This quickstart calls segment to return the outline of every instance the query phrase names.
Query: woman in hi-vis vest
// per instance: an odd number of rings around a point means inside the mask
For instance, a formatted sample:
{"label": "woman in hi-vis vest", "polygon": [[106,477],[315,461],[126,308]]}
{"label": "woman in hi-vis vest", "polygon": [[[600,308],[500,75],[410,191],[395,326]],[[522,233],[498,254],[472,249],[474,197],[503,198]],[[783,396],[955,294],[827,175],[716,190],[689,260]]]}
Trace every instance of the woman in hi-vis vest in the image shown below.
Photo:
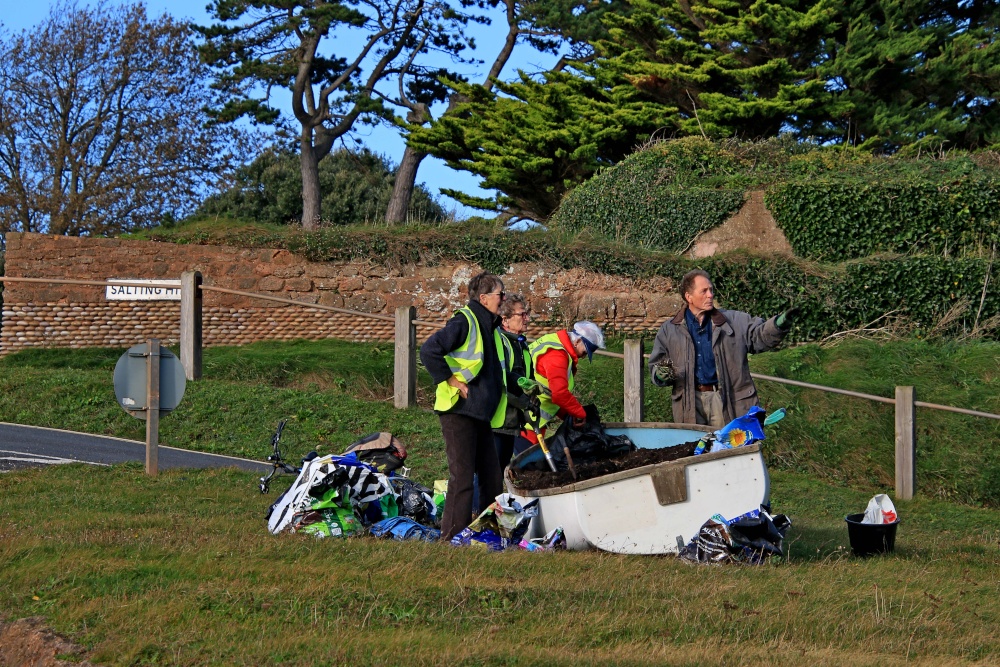
{"label": "woman in hi-vis vest", "polygon": [[504,297],[504,285],[497,276],[484,272],[473,277],[468,284],[469,304],[457,311],[444,327],[429,338],[420,348],[421,360],[436,385],[435,406],[441,423],[449,470],[448,489],[442,521],[442,540],[449,540],[472,521],[473,477],[478,474],[481,497],[486,504],[502,492],[502,474],[494,444],[492,427],[502,425],[506,410],[507,378],[504,360],[508,344],[497,328],[501,322],[498,313]]}

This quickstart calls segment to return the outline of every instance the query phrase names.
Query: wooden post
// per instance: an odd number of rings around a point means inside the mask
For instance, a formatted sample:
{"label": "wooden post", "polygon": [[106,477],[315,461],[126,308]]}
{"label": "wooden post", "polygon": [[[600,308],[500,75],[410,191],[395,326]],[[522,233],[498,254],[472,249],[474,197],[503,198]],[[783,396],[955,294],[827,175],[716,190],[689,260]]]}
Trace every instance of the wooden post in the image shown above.
{"label": "wooden post", "polygon": [[202,283],[202,276],[200,272],[182,272],[181,283],[180,342],[180,357],[187,381],[198,379],[202,376],[202,307],[203,295],[201,287]]}
{"label": "wooden post", "polygon": [[628,423],[642,422],[644,417],[644,391],[645,387],[644,342],[640,340],[626,339],[624,346],[624,421]]}
{"label": "wooden post", "polygon": [[915,391],[913,386],[896,386],[895,391],[895,473],[896,498],[905,500],[912,499],[915,493],[916,471],[915,463],[916,459]]}
{"label": "wooden post", "polygon": [[395,349],[394,372],[394,400],[396,408],[403,409],[414,406],[416,402],[416,328],[413,322],[416,315],[416,309],[412,306],[400,306],[395,309]]}
{"label": "wooden post", "polygon": [[148,475],[154,476],[158,475],[158,432],[160,409],[160,341],[156,338],[148,340],[147,357],[147,381],[146,418],[146,455],[145,470]]}

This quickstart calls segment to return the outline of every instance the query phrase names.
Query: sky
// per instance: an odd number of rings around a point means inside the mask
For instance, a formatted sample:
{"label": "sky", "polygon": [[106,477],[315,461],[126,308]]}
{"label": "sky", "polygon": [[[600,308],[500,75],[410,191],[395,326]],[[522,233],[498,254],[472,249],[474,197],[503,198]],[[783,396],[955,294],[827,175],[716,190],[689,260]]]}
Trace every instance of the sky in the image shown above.
{"label": "sky", "polygon": [[[431,193],[436,196],[447,211],[453,211],[461,218],[480,213],[438,193],[441,188],[455,189],[477,196],[489,196],[493,194],[478,187],[479,178],[468,172],[453,170],[436,158],[428,157],[421,163],[417,180],[425,184]],[[16,34],[41,22],[47,17],[51,3],[46,1],[26,2],[22,0],[0,0],[0,22],[7,31]],[[393,163],[398,164],[406,146],[396,130],[382,126],[372,127],[357,123],[352,137],[370,149],[389,158]],[[208,0],[145,0],[149,14],[154,16],[166,13],[201,24],[208,24],[211,20],[205,10]],[[534,72],[547,68],[556,62],[558,56],[531,51],[526,45],[519,45],[500,77],[509,80],[515,76],[518,69]],[[495,57],[505,33],[503,29],[482,27],[476,35],[478,57],[488,63]],[[91,0],[76,0],[79,7],[98,3]],[[475,70],[465,70],[463,74],[475,76]],[[108,5],[123,4],[114,0],[109,0]],[[282,112],[290,111],[290,107],[284,104]],[[346,145],[353,147],[357,144],[349,140]],[[442,109],[434,109],[435,116],[439,115]],[[482,80],[481,74],[472,80]]]}

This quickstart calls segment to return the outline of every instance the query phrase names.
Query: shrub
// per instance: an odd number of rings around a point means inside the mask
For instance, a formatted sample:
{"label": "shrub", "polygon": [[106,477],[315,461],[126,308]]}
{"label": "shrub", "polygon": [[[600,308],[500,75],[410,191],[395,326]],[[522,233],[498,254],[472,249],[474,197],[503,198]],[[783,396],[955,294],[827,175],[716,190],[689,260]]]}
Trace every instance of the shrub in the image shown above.
{"label": "shrub", "polygon": [[[193,217],[217,216],[275,224],[298,223],[302,214],[302,182],[298,156],[294,153],[266,150],[253,161],[237,170],[234,187],[206,198]],[[396,171],[388,160],[366,149],[356,152],[342,149],[332,153],[319,163],[319,173],[323,222],[336,225],[366,223],[383,219],[392,191]],[[408,216],[412,219],[424,222],[440,222],[446,214],[423,185],[418,185],[414,189]]]}

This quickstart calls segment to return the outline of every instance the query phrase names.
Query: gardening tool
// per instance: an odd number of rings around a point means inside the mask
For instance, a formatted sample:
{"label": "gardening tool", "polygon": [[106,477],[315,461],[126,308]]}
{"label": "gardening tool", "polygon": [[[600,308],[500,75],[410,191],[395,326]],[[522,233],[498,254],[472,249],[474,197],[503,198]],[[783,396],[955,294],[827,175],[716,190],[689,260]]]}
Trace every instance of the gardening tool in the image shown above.
{"label": "gardening tool", "polygon": [[557,468],[545,441],[540,425],[540,405],[537,397],[532,397],[529,405],[529,409],[526,413],[529,424],[536,435],[538,439],[538,443],[550,467],[553,472],[558,472]]}
{"label": "gardening tool", "polygon": [[786,408],[779,408],[766,417],[763,423],[764,426],[769,426],[783,419],[786,415]]}
{"label": "gardening tool", "polygon": [[[540,421],[540,406],[537,397],[532,397],[529,409],[526,414],[533,431],[536,433],[539,445],[552,471],[557,472],[557,468],[546,443],[542,430],[539,425]],[[568,445],[564,445],[564,451],[569,469],[572,475],[574,480],[577,479],[577,473]]]}

